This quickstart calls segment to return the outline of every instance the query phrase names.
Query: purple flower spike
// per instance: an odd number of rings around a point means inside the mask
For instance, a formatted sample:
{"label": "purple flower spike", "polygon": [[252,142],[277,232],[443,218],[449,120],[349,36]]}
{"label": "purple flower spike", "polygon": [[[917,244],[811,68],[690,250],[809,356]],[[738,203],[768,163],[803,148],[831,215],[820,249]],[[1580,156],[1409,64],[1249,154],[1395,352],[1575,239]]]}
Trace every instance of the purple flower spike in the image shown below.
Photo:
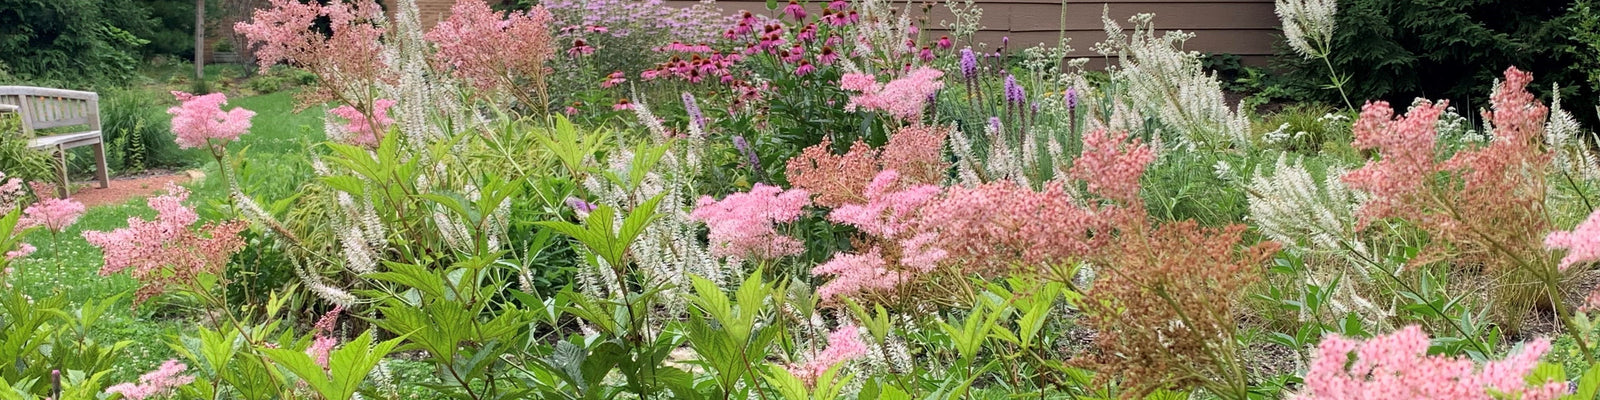
{"label": "purple flower spike", "polygon": [[976,79],[978,71],[977,63],[977,59],[974,53],[970,47],[961,50],[960,63],[960,69],[964,77],[969,80]]}

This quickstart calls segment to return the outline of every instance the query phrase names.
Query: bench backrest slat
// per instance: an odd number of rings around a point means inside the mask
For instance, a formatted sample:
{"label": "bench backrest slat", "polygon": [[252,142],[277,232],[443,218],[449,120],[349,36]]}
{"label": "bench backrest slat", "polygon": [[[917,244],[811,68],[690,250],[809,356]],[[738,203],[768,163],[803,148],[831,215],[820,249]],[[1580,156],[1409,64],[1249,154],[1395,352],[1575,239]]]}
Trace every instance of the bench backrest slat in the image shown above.
{"label": "bench backrest slat", "polygon": [[98,94],[90,92],[19,86],[0,86],[0,104],[8,104],[18,106],[25,134],[31,136],[35,130],[59,127],[88,125],[90,130],[97,130],[101,128],[98,106]]}

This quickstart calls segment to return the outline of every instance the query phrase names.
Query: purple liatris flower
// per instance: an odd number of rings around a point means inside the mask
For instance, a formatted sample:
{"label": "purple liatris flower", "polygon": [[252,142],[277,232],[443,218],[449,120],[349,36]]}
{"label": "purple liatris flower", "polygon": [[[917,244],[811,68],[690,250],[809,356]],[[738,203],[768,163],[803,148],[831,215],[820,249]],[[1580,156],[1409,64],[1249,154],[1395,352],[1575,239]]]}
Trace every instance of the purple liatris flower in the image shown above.
{"label": "purple liatris flower", "polygon": [[1019,105],[1026,104],[1025,101],[1026,98],[1024,89],[1017,83],[1014,75],[1007,75],[1004,81],[1004,86],[1005,96],[1008,103]]}
{"label": "purple liatris flower", "polygon": [[759,158],[756,152],[754,152],[746,139],[743,136],[735,135],[732,140],[734,146],[737,151],[747,159],[745,161],[751,169],[759,169]]}
{"label": "purple liatris flower", "polygon": [[1001,121],[999,117],[991,117],[988,122],[988,126],[991,131],[996,132],[1001,131],[1002,127]]}
{"label": "purple liatris flower", "polygon": [[1068,88],[1064,94],[1066,106],[1070,109],[1075,109],[1078,104],[1078,93],[1075,88]]}
{"label": "purple liatris flower", "polygon": [[978,71],[977,59],[974,53],[970,47],[961,50],[960,61],[960,69],[964,77],[969,80],[976,79]]}
{"label": "purple liatris flower", "polygon": [[686,112],[690,118],[690,122],[703,131],[708,126],[707,121],[698,105],[695,97],[690,92],[682,92],[682,99]]}

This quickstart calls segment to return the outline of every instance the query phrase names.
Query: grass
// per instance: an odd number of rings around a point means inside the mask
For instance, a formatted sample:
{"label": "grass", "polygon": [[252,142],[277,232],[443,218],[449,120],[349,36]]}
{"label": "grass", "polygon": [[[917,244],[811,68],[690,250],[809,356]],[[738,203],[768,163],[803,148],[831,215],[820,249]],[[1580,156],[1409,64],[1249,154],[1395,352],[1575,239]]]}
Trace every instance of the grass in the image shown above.
{"label": "grass", "polygon": [[[131,293],[139,284],[124,274],[100,276],[101,252],[81,238],[84,231],[104,231],[125,227],[129,217],[151,218],[155,215],[142,198],[124,204],[93,207],[73,226],[56,236],[36,229],[25,239],[39,248],[38,253],[17,265],[15,288],[36,299],[63,293],[75,305],[81,305],[85,300],[100,299],[125,294],[123,299],[98,326],[96,335],[106,342],[133,340],[132,345],[125,351],[126,361],[118,364],[112,377],[114,382],[129,381],[175,355],[167,345],[168,339],[187,329],[192,322],[177,316],[186,315],[180,307],[158,300],[136,307],[132,304]],[[247,108],[257,112],[251,132],[229,147],[236,155],[241,149],[248,152],[248,161],[241,170],[241,184],[267,192],[266,196],[289,194],[309,176],[309,168],[304,161],[306,144],[322,141],[322,110],[316,107],[296,114],[293,93],[280,92],[271,94],[234,99],[229,105]],[[196,154],[195,165],[201,165],[209,178],[194,185],[191,204],[199,205],[221,200],[226,192],[226,186],[220,178],[214,161],[203,154]]]}

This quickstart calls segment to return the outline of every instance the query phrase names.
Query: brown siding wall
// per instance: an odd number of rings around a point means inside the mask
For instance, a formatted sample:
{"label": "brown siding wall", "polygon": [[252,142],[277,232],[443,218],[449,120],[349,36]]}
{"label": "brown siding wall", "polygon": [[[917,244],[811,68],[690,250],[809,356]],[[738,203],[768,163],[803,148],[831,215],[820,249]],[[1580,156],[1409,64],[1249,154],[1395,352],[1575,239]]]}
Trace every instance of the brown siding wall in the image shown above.
{"label": "brown siding wall", "polygon": [[[984,29],[977,34],[977,41],[996,45],[1005,37],[1009,37],[1013,48],[1026,47],[1041,43],[1054,43],[1063,32],[1071,41],[1075,57],[1097,56],[1089,50],[1092,45],[1105,39],[1101,17],[1103,9],[1127,29],[1131,27],[1127,19],[1137,13],[1155,13],[1155,27],[1162,30],[1181,30],[1195,33],[1196,37],[1187,42],[1186,48],[1202,52],[1230,53],[1240,55],[1246,63],[1262,65],[1272,53],[1272,44],[1279,29],[1279,23],[1273,12],[1273,0],[1066,0],[1064,5],[1061,0],[976,0],[984,10],[980,24]],[[765,12],[765,1],[717,1],[718,6],[730,14],[745,10]],[[937,5],[927,13],[925,27],[936,32],[941,21],[953,20],[945,6]],[[672,0],[673,4],[692,4],[696,1]],[[820,9],[819,1],[812,1],[812,8]],[[1064,6],[1066,13],[1064,27],[1062,23]]]}
{"label": "brown siding wall", "polygon": [[[977,40],[997,46],[1002,37],[1009,37],[1014,48],[1031,46],[1040,43],[1054,43],[1060,34],[1065,33],[1074,49],[1073,57],[1097,56],[1089,50],[1092,45],[1105,39],[1101,21],[1102,10],[1109,11],[1111,17],[1128,28],[1127,18],[1139,13],[1155,13],[1155,27],[1164,30],[1181,30],[1197,34],[1186,45],[1187,49],[1206,52],[1239,54],[1248,64],[1262,65],[1272,53],[1272,44],[1279,29],[1279,23],[1273,12],[1273,0],[1065,0],[1065,4],[1060,0],[976,0],[984,10],[980,25],[985,28],[977,34]],[[454,0],[416,0],[425,29],[446,17]],[[765,0],[717,1],[718,6],[730,15],[743,10],[765,12]],[[953,19],[946,8],[938,4],[927,13],[925,26],[936,33],[940,22]],[[692,0],[669,0],[668,3],[685,5],[698,3]],[[811,7],[819,10],[823,1],[812,0]],[[1065,25],[1061,23],[1065,6]]]}

